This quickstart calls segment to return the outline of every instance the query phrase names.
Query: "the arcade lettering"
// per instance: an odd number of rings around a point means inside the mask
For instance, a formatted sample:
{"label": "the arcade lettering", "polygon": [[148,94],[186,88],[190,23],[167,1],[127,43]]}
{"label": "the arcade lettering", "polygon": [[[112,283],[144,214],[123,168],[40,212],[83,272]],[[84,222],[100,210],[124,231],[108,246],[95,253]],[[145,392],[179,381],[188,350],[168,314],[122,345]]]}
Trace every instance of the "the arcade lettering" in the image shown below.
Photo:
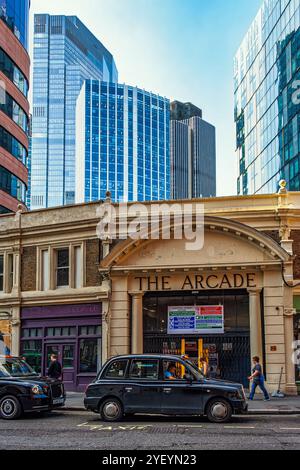
{"label": "the arcade lettering", "polygon": [[255,288],[257,287],[254,273],[235,274],[231,273],[229,274],[223,274],[219,275],[215,274],[203,275],[198,274],[192,275],[190,274],[182,277],[180,276],[154,276],[136,277],[135,279],[139,291],[159,291],[182,290],[196,291],[201,290],[237,289],[250,288]]}

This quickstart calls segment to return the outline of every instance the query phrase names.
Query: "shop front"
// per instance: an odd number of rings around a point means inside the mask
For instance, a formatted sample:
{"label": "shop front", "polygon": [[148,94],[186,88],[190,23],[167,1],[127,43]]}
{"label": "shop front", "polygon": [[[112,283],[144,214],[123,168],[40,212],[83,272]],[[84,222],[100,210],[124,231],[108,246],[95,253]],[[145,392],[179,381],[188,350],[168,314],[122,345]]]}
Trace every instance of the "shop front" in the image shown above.
{"label": "shop front", "polygon": [[101,304],[62,305],[24,308],[21,311],[21,353],[37,372],[47,375],[51,354],[56,354],[63,368],[63,379],[66,390],[71,391],[83,391],[86,385],[94,379],[101,366],[102,308]]}
{"label": "shop front", "polygon": [[195,251],[186,250],[186,243],[184,239],[123,240],[114,247],[101,263],[103,273],[109,273],[111,281],[111,293],[107,329],[109,333],[109,346],[104,353],[107,357],[121,354],[158,353],[187,354],[200,365],[200,359],[207,359],[209,371],[213,376],[240,382],[247,386],[252,357],[258,355],[261,359],[270,391],[277,390],[281,372],[283,388],[287,393],[296,394],[295,377],[295,366],[292,359],[294,336],[294,326],[293,291],[283,279],[283,273],[291,279],[293,264],[290,252],[265,234],[239,222],[206,215],[204,245],[202,249]]}

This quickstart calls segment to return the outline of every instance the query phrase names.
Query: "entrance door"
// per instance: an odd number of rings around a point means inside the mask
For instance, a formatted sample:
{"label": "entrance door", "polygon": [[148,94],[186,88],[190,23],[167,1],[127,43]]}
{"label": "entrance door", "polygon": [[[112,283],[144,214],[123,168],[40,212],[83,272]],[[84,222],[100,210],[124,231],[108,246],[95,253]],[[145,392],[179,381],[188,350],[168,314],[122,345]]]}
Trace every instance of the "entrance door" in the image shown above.
{"label": "entrance door", "polygon": [[76,389],[75,363],[75,343],[68,343],[64,344],[47,344],[45,352],[45,372],[47,373],[50,363],[50,358],[52,354],[57,354],[58,360],[62,365],[62,379],[64,383],[65,389],[68,391],[72,391]]}

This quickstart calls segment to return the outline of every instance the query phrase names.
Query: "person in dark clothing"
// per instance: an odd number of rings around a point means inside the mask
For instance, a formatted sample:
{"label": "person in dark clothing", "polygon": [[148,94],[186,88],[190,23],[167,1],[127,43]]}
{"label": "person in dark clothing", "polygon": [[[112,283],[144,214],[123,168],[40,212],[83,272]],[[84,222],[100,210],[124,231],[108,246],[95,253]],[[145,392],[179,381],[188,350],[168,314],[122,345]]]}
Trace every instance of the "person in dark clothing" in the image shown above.
{"label": "person in dark clothing", "polygon": [[62,367],[58,360],[58,359],[57,355],[53,354],[50,356],[51,363],[48,370],[48,377],[52,378],[53,379],[58,379],[61,377],[62,373]]}
{"label": "person in dark clothing", "polygon": [[265,401],[269,401],[270,397],[268,392],[265,387],[264,382],[264,377],[259,357],[255,356],[254,358],[253,356],[253,365],[252,374],[249,378],[250,382],[252,379],[252,385],[250,395],[248,399],[252,401],[254,398],[257,386],[260,388],[264,395],[264,397]]}

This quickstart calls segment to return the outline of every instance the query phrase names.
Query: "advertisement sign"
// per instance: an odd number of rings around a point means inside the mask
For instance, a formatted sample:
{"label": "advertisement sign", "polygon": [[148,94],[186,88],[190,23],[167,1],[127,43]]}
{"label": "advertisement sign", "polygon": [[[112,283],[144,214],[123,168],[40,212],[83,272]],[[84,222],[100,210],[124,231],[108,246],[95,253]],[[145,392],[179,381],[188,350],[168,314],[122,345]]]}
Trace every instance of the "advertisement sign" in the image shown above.
{"label": "advertisement sign", "polygon": [[219,305],[217,306],[202,306],[180,307],[168,307],[168,334],[177,335],[193,335],[216,334],[224,334],[224,307]]}

